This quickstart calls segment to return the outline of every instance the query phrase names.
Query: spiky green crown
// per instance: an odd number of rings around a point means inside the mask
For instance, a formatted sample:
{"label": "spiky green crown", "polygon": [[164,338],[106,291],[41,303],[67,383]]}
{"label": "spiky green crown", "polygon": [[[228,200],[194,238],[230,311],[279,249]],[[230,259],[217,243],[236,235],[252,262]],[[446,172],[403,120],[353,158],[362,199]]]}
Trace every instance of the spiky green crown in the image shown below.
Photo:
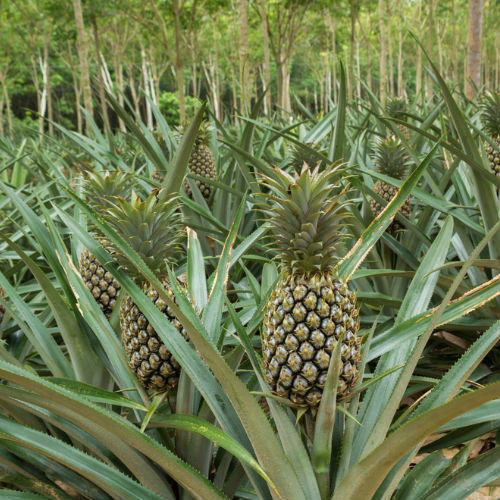
{"label": "spiky green crown", "polygon": [[387,115],[393,118],[400,119],[404,118],[407,108],[405,100],[401,98],[396,97],[391,99],[387,102],[385,110]]}
{"label": "spiky green crown", "polygon": [[[143,201],[136,196],[131,201],[121,198],[115,198],[109,208],[104,212],[103,217],[128,243],[135,250],[154,273],[161,277],[165,274],[165,263],[173,262],[180,248],[182,235],[181,228],[182,223],[179,205],[178,196],[165,194],[161,189],[159,197],[155,192],[151,194]],[[106,241],[106,246],[113,254],[118,261],[137,282],[142,281],[141,275],[132,263],[130,257],[126,255],[111,241]]]}
{"label": "spiky green crown", "polygon": [[373,159],[379,172],[397,179],[404,179],[411,164],[411,159],[400,139],[393,135],[385,138],[379,138],[375,141],[374,148]]}
{"label": "spiky green crown", "polygon": [[321,171],[318,166],[313,171],[305,164],[301,171],[293,176],[278,168],[274,168],[275,178],[262,176],[260,182],[262,187],[271,189],[269,193],[262,193],[263,201],[260,206],[270,226],[273,238],[272,245],[277,251],[278,256],[283,266],[295,274],[310,274],[318,272],[323,273],[331,271],[336,263],[335,253],[342,236],[341,232],[347,216],[346,204],[340,200],[344,192],[340,190],[339,183],[342,174],[339,167]]}
{"label": "spiky green crown", "polygon": [[[208,144],[208,135],[209,121],[201,121],[194,144],[196,146],[203,144]],[[178,126],[177,132],[179,139],[186,133],[189,127],[189,124],[185,125]]]}
{"label": "spiky green crown", "polygon": [[484,96],[481,105],[481,112],[482,110],[481,119],[482,123],[485,130],[491,137],[500,137],[500,92],[487,92]]}
{"label": "spiky green crown", "polygon": [[297,169],[301,169],[304,163],[313,166],[321,165],[319,166],[324,167],[327,163],[326,158],[327,152],[321,149],[319,144],[312,142],[301,144],[294,144],[292,152],[292,165]]}
{"label": "spiky green crown", "polygon": [[105,171],[103,172],[88,172],[86,181],[84,187],[85,193],[92,207],[100,211],[104,208],[110,206],[113,202],[113,198],[117,197],[122,198],[128,198],[130,191],[130,182],[131,178],[130,174],[120,171]]}

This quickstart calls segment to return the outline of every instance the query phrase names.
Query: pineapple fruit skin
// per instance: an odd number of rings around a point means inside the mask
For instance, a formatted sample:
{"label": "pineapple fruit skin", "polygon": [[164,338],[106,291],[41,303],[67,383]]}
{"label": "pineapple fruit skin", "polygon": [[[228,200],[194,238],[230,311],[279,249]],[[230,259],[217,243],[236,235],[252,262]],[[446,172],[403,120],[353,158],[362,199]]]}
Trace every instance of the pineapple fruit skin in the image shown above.
{"label": "pineapple fruit skin", "polygon": [[[188,164],[188,167],[191,172],[202,177],[212,180],[216,180],[216,165],[214,156],[211,150],[203,141],[196,145],[191,154]],[[212,192],[212,186],[198,179],[195,179],[195,183],[205,199],[209,198]],[[193,196],[188,182],[186,180],[184,187],[187,195],[191,198]]]}
{"label": "pineapple fruit skin", "polygon": [[[378,181],[375,186],[374,191],[389,203],[398,193],[398,188],[382,181]],[[410,198],[408,198],[399,210],[402,215],[408,219],[410,219],[412,211],[411,202]],[[370,207],[375,217],[377,217],[382,212],[385,207],[375,200],[371,198],[370,203]],[[391,234],[404,229],[404,227],[398,220],[394,220],[388,228],[387,231]]]}
{"label": "pineapple fruit skin", "polygon": [[[124,346],[130,367],[137,377],[139,381],[146,389],[158,392],[165,392],[176,386],[178,382],[181,368],[171,353],[160,339],[152,326],[134,302],[130,296],[126,296],[120,305],[120,322],[122,334],[122,342]],[[187,339],[187,333],[179,321],[172,313],[170,308],[159,295],[152,285],[145,285],[142,290],[155,305],[173,324],[180,333]],[[170,298],[175,302],[175,297],[170,285],[165,281],[161,282]]]}
{"label": "pineapple fruit skin", "polygon": [[86,249],[81,254],[80,265],[80,273],[83,279],[84,283],[91,292],[104,314],[109,318],[116,303],[116,299],[121,288],[121,286],[118,282],[98,261],[95,256]]}
{"label": "pineapple fruit skin", "polygon": [[312,277],[294,275],[282,278],[271,294],[266,305],[262,334],[262,341],[265,377],[274,394],[290,399],[295,405],[315,407],[320,403],[332,352],[342,334],[341,359],[342,364],[337,393],[338,400],[345,397],[358,380],[358,367],[361,360],[361,339],[358,335],[359,325],[359,308],[356,304],[356,295],[348,289],[346,283],[330,276],[313,275]]}
{"label": "pineapple fruit skin", "polygon": [[[500,151],[497,151],[489,142],[485,142],[484,146],[491,168],[493,172],[496,176],[500,176]],[[499,149],[500,147],[500,137],[492,138],[492,142],[494,142]]]}

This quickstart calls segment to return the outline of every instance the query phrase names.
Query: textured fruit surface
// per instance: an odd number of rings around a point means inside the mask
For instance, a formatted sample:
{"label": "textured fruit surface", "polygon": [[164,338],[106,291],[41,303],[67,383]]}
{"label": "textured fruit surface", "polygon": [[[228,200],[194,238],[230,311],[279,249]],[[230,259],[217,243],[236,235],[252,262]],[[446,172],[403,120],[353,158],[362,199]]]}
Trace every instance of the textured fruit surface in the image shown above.
{"label": "textured fruit surface", "polygon": [[[196,144],[192,152],[188,163],[188,167],[191,172],[195,174],[208,179],[215,180],[216,176],[216,164],[213,154],[209,148],[205,143],[201,142]],[[212,186],[198,179],[195,179],[195,183],[206,200],[210,197],[212,190]],[[192,193],[188,182],[186,180],[184,187],[187,195],[192,199]]]}
{"label": "textured fruit surface", "polygon": [[[130,368],[134,371],[139,381],[146,389],[163,392],[173,388],[178,382],[180,371],[180,366],[158,336],[155,330],[131,298],[127,296],[122,302],[120,308],[120,322],[122,334],[122,340],[129,363]],[[179,321],[172,313],[170,308],[159,296],[157,291],[151,286],[144,286],[144,292],[155,305],[173,324],[186,339],[186,332]],[[169,297],[175,302],[174,293],[166,281],[162,283]]]}
{"label": "textured fruit surface", "polygon": [[90,291],[104,313],[108,318],[111,314],[114,306],[116,302],[116,298],[121,287],[117,281],[109,272],[104,269],[94,256],[86,248],[81,255],[80,264],[80,273],[86,286]]}
{"label": "textured fruit surface", "polygon": [[361,338],[357,335],[359,327],[359,309],[356,305],[356,295],[350,291],[345,283],[330,277],[314,275],[310,278],[293,276],[282,279],[269,297],[265,313],[262,334],[263,357],[266,380],[276,395],[288,398],[297,405],[313,407],[319,405],[325,383],[331,354],[338,340],[342,336],[341,356],[342,364],[338,387],[337,398],[343,398],[358,379],[358,368],[361,358]]}
{"label": "textured fruit surface", "polygon": [[491,140],[494,142],[499,150],[496,150],[489,142],[485,142],[484,146],[487,154],[490,165],[492,170],[495,175],[500,176],[500,137],[498,137]]}
{"label": "textured fruit surface", "polygon": [[[398,194],[398,188],[384,182],[380,181],[375,184],[374,191],[388,202],[389,202]],[[411,201],[409,197],[398,211],[408,219],[411,217]],[[371,198],[370,203],[371,209],[375,217],[381,213],[385,207],[375,200]],[[398,220],[394,220],[388,228],[389,233],[395,232],[404,229],[404,227]]]}

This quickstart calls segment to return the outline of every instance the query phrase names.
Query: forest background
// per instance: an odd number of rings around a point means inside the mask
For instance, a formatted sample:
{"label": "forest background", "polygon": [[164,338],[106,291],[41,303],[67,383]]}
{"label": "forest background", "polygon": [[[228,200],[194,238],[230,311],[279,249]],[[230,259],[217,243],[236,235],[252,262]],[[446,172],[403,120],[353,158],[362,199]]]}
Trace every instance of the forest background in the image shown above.
{"label": "forest background", "polygon": [[264,112],[292,113],[299,102],[319,116],[328,111],[337,100],[337,59],[342,57],[347,69],[347,89],[350,102],[365,98],[370,90],[378,95],[383,103],[391,95],[424,101],[432,98],[432,80],[411,31],[421,40],[451,87],[472,96],[479,88],[496,89],[500,88],[500,0],[491,0],[122,0],[2,0],[0,4],[0,135],[15,135],[16,130],[29,128],[53,134],[52,120],[82,132],[86,126],[85,113],[93,116],[99,124],[124,130],[124,126],[106,105],[105,90],[117,91],[122,105],[125,98],[149,126],[155,126],[150,102],[156,103],[172,126],[190,117],[197,101],[208,99],[217,118],[232,121],[249,107],[260,91],[269,87],[264,103]]}

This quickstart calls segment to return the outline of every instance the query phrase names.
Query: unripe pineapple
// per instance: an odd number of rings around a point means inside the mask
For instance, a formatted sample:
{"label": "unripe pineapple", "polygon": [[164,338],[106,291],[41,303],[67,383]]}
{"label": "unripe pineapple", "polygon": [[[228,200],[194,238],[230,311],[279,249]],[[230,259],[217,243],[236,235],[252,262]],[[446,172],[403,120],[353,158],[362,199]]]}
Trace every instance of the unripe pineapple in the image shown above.
{"label": "unripe pineapple", "polygon": [[[141,257],[148,266],[161,280],[168,295],[175,301],[173,292],[165,277],[166,272],[165,263],[171,260],[179,249],[180,239],[180,213],[177,198],[167,195],[161,190],[150,195],[142,202],[138,197],[130,202],[123,199],[116,199],[113,205],[106,210],[104,217]],[[180,366],[160,339],[152,326],[129,295],[122,300],[120,307],[120,323],[122,334],[122,340],[130,366],[143,386],[149,390],[160,391],[168,390],[176,385],[180,374]],[[185,338],[187,333],[151,284],[146,283],[126,256],[109,241],[114,256],[121,265],[138,284],[142,284],[144,292],[175,326]]]}
{"label": "unripe pineapple", "polygon": [[276,178],[263,177],[262,186],[270,188],[270,194],[264,194],[263,208],[268,220],[281,266],[280,279],[269,297],[265,308],[262,332],[262,350],[266,380],[274,394],[287,398],[297,405],[315,407],[320,403],[332,352],[338,340],[342,336],[341,356],[342,364],[337,396],[341,398],[347,395],[358,378],[358,367],[361,357],[361,339],[358,335],[359,320],[355,294],[349,290],[346,282],[335,274],[335,252],[341,237],[341,231],[346,212],[338,194],[334,196],[339,175],[338,169],[320,171],[318,167],[312,171],[305,164],[300,174],[291,175],[275,168]]}
{"label": "unripe pineapple", "polygon": [[[111,314],[121,287],[111,274],[105,270],[95,257],[86,248],[81,254],[79,270],[85,284],[89,289],[96,300],[101,309],[108,318]],[[128,174],[118,171],[108,171],[103,173],[90,173],[86,181],[85,188],[86,193],[89,204],[97,211],[101,212],[110,206],[114,197],[120,197],[127,196],[130,191],[129,184],[130,178]]]}
{"label": "unripe pineapple", "polygon": [[[399,120],[404,120],[406,116],[407,108],[405,100],[401,98],[396,97],[391,99],[387,102],[385,110],[387,115],[392,118]],[[403,135],[406,141],[409,141],[410,138],[408,128],[400,123],[395,123]]]}
{"label": "unripe pineapple", "polygon": [[[376,140],[373,158],[376,166],[380,173],[400,180],[404,179],[411,163],[410,157],[400,139],[393,135],[383,139]],[[375,186],[374,191],[388,203],[398,194],[398,188],[383,181],[378,181]],[[398,211],[408,219],[411,217],[411,201],[409,197]],[[371,209],[375,217],[379,215],[385,207],[375,200],[373,198],[370,202]],[[401,230],[404,227],[396,220],[392,222],[387,231],[391,233]]]}
{"label": "unripe pineapple", "polygon": [[[217,175],[215,158],[207,143],[207,125],[202,123],[199,130],[197,138],[195,140],[192,152],[188,161],[188,170],[192,173],[210,180],[215,180]],[[199,179],[193,179],[196,185],[205,199],[209,199],[212,192],[212,186]],[[151,176],[151,179],[159,183],[163,182],[164,174],[156,170]],[[183,187],[188,197],[192,199],[193,195],[189,183],[186,178]],[[182,128],[180,135],[183,133]]]}
{"label": "unripe pineapple", "polygon": [[490,164],[492,170],[495,175],[500,176],[500,92],[487,92],[481,104],[482,114],[481,118],[485,131],[490,137],[492,142],[494,142],[498,150],[493,147],[487,140],[484,145]]}
{"label": "unripe pineapple", "polygon": [[327,151],[323,150],[318,143],[311,142],[307,142],[303,144],[294,144],[292,151],[292,164],[294,168],[300,170],[304,164],[306,164],[315,167],[319,165],[322,168],[326,167],[328,163],[325,159],[327,156]]}

